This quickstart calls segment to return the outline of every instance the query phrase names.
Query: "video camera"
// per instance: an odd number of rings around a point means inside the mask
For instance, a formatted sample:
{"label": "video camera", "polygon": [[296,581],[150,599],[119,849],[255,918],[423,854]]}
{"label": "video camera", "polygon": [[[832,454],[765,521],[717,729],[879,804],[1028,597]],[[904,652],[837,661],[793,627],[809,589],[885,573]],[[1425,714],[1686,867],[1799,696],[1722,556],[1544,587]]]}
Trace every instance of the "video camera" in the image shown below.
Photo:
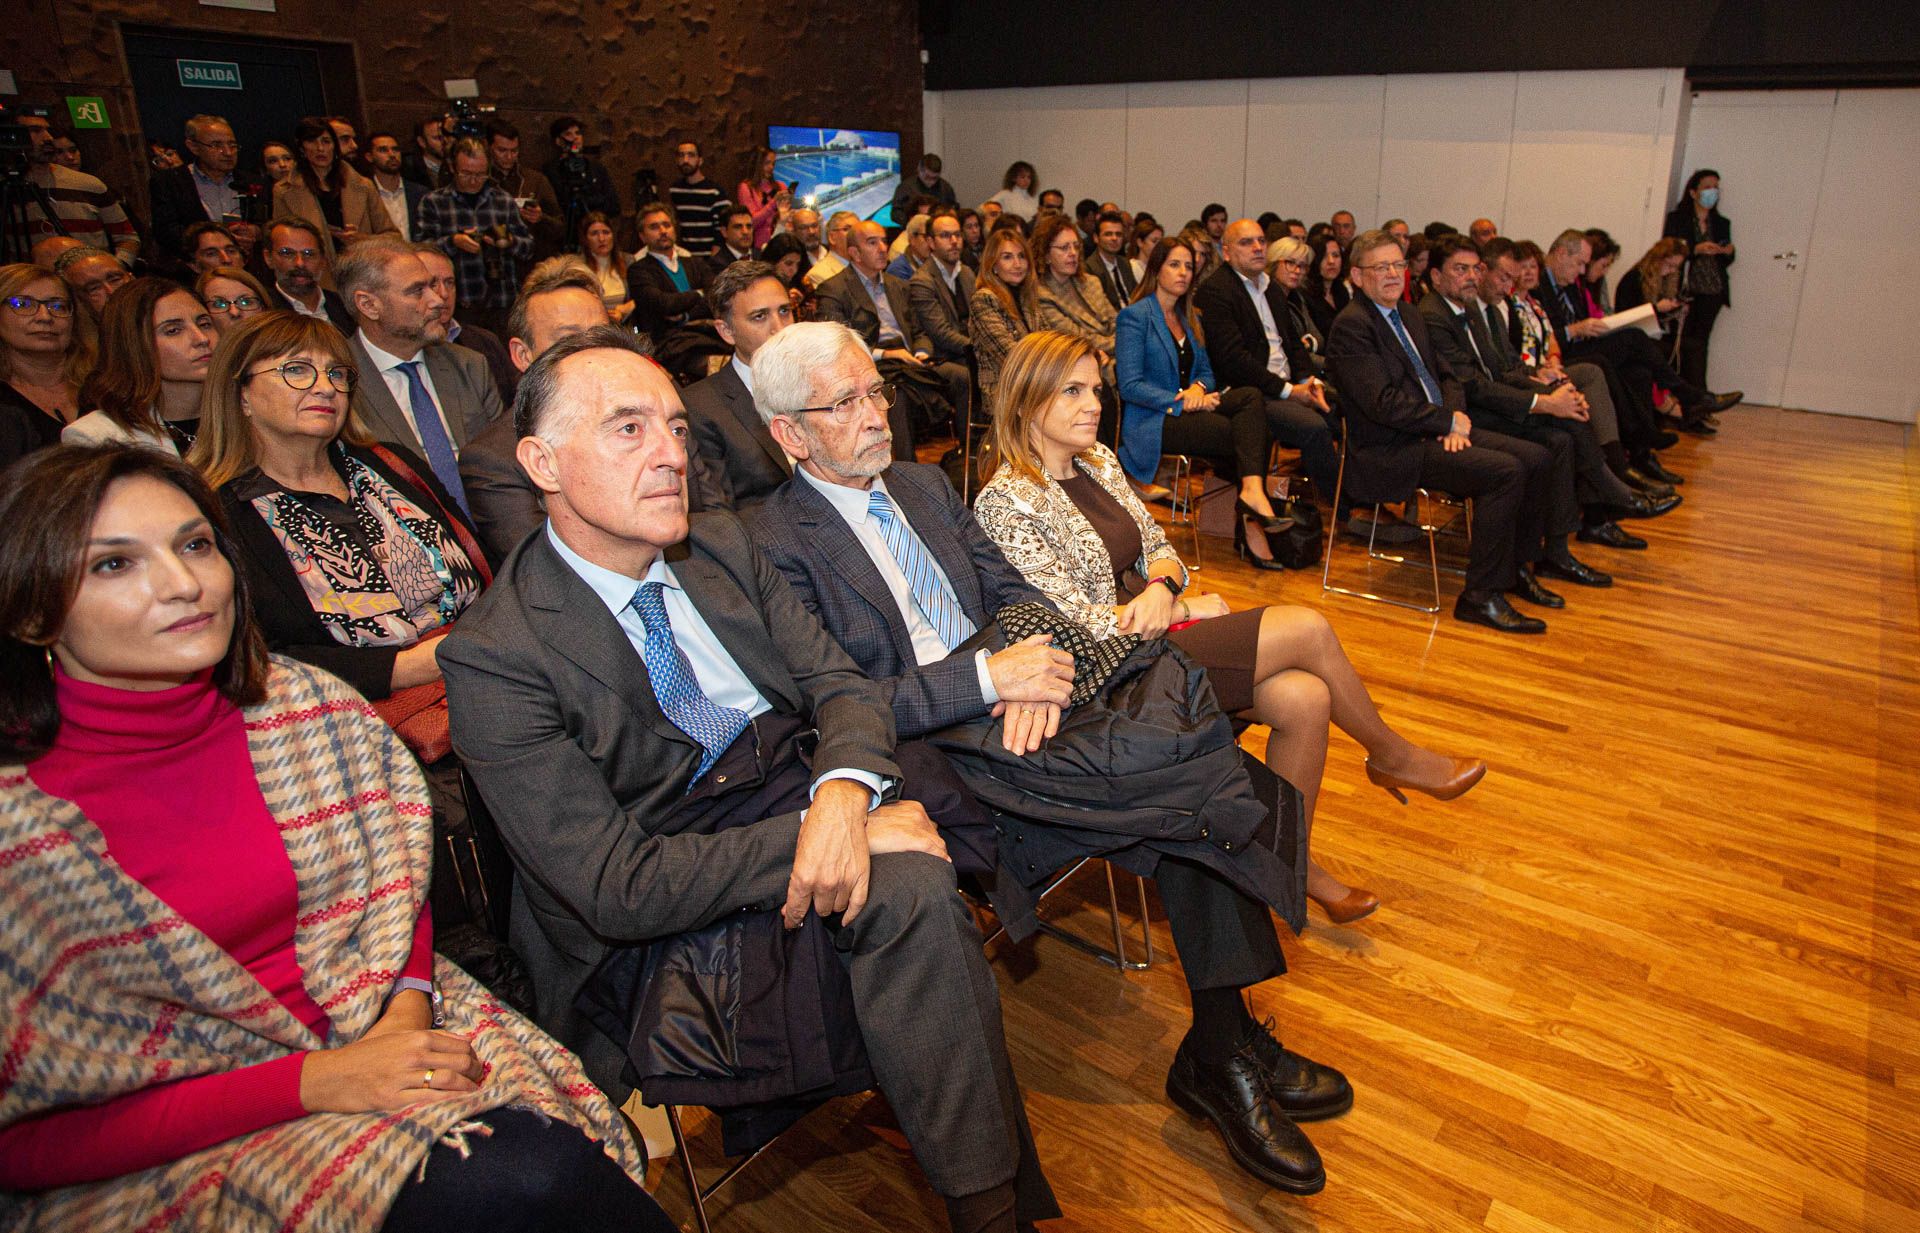
{"label": "video camera", "polygon": [[454,98],[449,101],[449,110],[445,129],[449,142],[468,137],[474,138],[484,143],[488,140],[487,124],[496,111],[495,104],[478,102],[470,98]]}
{"label": "video camera", "polygon": [[9,177],[24,177],[35,159],[32,133],[21,121],[21,113],[18,107],[0,103],[0,174]]}

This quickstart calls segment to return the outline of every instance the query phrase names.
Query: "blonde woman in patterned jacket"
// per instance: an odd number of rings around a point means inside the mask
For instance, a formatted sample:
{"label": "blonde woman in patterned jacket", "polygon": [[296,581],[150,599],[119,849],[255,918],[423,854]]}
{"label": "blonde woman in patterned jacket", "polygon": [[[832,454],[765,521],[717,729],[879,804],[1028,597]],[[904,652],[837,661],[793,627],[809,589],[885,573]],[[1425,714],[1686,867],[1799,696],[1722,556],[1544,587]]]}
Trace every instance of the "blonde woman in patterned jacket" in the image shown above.
{"label": "blonde woman in patterned jacket", "polygon": [[[993,401],[995,471],[976,499],[975,516],[1017,569],[1062,610],[1103,638],[1120,632],[1167,638],[1208,669],[1221,709],[1270,726],[1266,764],[1302,792],[1310,827],[1326,759],[1328,719],[1366,747],[1368,777],[1403,801],[1409,788],[1446,800],[1462,795],[1485,775],[1485,762],[1445,757],[1413,744],[1386,725],[1327,621],[1311,609],[1293,606],[1231,612],[1218,594],[1187,594],[1188,571],[1132,490],[1116,457],[1098,442],[1097,356],[1087,342],[1044,330],[1022,340],[1006,358]],[[1306,890],[1336,924],[1356,920],[1378,908],[1376,895],[1347,885],[1313,861]]]}
{"label": "blonde woman in patterned jacket", "polygon": [[0,484],[0,681],[0,913],[8,923],[0,964],[0,1225],[12,1229],[405,1231],[606,1227],[660,1232],[673,1227],[638,1184],[643,1166],[617,1113],[567,1052],[434,952],[426,898],[433,843],[425,787],[411,755],[358,694],[321,670],[264,653],[214,495],[188,465],[146,448],[56,446],[21,461]]}

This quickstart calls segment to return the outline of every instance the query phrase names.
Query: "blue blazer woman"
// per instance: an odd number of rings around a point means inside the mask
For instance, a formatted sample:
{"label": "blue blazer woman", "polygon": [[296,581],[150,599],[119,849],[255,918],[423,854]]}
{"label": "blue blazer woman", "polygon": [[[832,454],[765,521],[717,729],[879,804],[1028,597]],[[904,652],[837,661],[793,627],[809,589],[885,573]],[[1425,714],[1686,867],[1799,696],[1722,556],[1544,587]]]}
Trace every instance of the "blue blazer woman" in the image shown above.
{"label": "blue blazer woman", "polygon": [[[1147,296],[1126,307],[1118,316],[1116,324],[1115,361],[1120,396],[1123,402],[1120,459],[1126,471],[1135,479],[1150,482],[1159,465],[1166,412],[1181,406],[1177,344],[1165,321],[1157,296]],[[1191,379],[1211,393],[1214,389],[1214,375],[1204,347],[1195,337],[1190,313],[1183,323],[1194,352]]]}

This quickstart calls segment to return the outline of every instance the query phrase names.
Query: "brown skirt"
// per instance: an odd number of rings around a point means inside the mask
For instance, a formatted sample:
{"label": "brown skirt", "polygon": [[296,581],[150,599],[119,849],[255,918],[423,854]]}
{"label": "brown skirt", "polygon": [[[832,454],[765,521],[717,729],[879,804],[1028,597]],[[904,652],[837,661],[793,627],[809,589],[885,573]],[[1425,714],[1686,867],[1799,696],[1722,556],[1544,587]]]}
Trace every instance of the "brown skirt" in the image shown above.
{"label": "brown skirt", "polygon": [[1202,620],[1168,634],[1168,639],[1191,658],[1207,669],[1221,709],[1231,716],[1253,705],[1259,631],[1265,608],[1256,608]]}

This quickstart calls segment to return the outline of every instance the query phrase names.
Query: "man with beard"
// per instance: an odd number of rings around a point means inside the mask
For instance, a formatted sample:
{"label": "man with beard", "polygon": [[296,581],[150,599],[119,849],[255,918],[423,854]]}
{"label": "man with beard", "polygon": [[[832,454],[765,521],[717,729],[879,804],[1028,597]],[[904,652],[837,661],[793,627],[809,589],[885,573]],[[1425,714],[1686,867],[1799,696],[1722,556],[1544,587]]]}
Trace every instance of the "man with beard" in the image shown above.
{"label": "man with beard", "polygon": [[425,458],[444,487],[466,513],[467,504],[458,469],[458,449],[501,414],[501,402],[483,358],[468,349],[448,346],[440,315],[445,300],[434,289],[432,276],[410,244],[395,237],[373,237],[354,245],[338,265],[339,282],[361,325],[350,344],[359,371],[360,399],[366,426],[378,439],[402,445]]}
{"label": "man with beard", "polygon": [[272,293],[279,302],[276,306],[308,316],[326,318],[345,335],[351,336],[355,329],[354,318],[342,296],[322,287],[320,280],[326,268],[327,259],[314,225],[300,218],[284,217],[269,224],[265,262],[273,277]]}

